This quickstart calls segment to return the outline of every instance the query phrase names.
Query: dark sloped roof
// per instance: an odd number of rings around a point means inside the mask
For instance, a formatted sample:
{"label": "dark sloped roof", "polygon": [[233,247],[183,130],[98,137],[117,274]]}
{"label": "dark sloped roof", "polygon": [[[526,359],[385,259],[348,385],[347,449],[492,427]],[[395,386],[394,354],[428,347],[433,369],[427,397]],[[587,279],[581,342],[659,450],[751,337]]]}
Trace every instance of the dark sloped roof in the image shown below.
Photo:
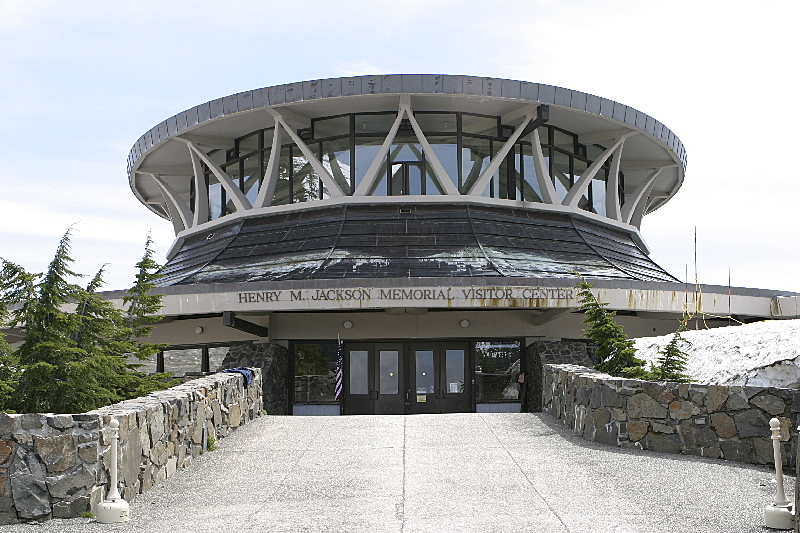
{"label": "dark sloped roof", "polygon": [[161,286],[290,280],[360,278],[437,278],[489,276],[535,278],[573,277],[574,270],[590,278],[653,281],[679,281],[657,265],[634,243],[629,234],[566,214],[497,207],[456,204],[430,204],[416,205],[379,204],[375,205],[351,205],[289,212],[248,219],[186,238],[181,248],[163,268]]}

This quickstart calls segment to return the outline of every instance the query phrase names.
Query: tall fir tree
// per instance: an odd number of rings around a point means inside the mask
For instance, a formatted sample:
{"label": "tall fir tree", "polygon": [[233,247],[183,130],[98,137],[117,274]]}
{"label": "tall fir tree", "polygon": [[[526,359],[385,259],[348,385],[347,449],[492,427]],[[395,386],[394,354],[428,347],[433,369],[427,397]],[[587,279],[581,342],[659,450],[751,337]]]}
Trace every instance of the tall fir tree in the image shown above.
{"label": "tall fir tree", "polygon": [[650,377],[644,366],[646,362],[635,357],[635,349],[631,340],[623,333],[623,327],[615,321],[616,312],[607,310],[608,303],[600,303],[591,291],[592,285],[582,276],[578,275],[580,280],[577,286],[580,309],[585,312],[584,323],[589,326],[584,330],[584,334],[598,345],[596,352],[597,360],[596,369],[611,375],[642,379]]}
{"label": "tall fir tree", "polygon": [[658,365],[653,368],[654,379],[661,381],[665,381],[681,383],[686,383],[691,381],[691,377],[685,373],[688,359],[688,354],[681,348],[691,346],[692,343],[683,337],[682,333],[688,329],[688,317],[684,316],[680,321],[679,328],[673,335],[668,344],[659,352],[660,356],[657,361]]}
{"label": "tall fir tree", "polygon": [[[17,295],[24,296],[13,313],[12,323],[23,326],[25,333],[23,343],[16,351],[21,371],[15,389],[13,407],[22,412],[52,412],[71,413],[87,411],[118,401],[168,387],[172,383],[163,375],[146,375],[135,370],[135,365],[128,362],[130,354],[141,357],[157,349],[146,345],[137,339],[139,318],[131,319],[125,311],[115,308],[111,302],[99,296],[96,291],[102,286],[103,267],[92,279],[85,289],[68,281],[68,277],[81,277],[69,268],[73,260],[69,255],[71,227],[61,239],[54,258],[44,276]],[[144,309],[140,314],[144,321]]]}
{"label": "tall fir tree", "polygon": [[[31,291],[34,282],[37,276],[28,273],[18,265],[0,258],[0,326],[12,326],[12,319],[9,313],[9,305],[24,300]],[[19,363],[15,351],[8,342],[4,334],[0,330],[0,412],[14,412],[13,402],[20,372]]]}

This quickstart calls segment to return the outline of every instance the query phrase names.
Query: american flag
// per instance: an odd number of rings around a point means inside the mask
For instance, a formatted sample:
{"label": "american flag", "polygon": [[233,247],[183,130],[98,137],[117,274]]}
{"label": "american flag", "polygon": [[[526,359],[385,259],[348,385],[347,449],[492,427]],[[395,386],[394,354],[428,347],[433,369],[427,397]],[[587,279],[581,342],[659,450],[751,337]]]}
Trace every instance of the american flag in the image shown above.
{"label": "american flag", "polygon": [[341,341],[338,345],[337,360],[335,378],[335,400],[340,400],[341,395],[342,391],[343,373],[342,369],[343,361],[343,353]]}

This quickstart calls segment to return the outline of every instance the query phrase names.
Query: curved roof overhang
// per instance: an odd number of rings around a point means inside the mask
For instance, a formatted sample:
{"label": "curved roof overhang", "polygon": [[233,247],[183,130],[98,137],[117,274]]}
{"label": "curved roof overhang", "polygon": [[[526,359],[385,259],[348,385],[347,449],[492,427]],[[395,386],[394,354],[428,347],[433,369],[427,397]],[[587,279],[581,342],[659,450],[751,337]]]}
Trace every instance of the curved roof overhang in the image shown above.
{"label": "curved roof overhang", "polygon": [[[129,183],[136,197],[157,215],[169,218],[160,186],[152,176],[157,176],[178,195],[188,196],[189,183],[193,173],[192,160],[187,140],[204,149],[233,147],[234,139],[256,130],[274,126],[277,111],[291,128],[305,127],[314,118],[354,112],[397,111],[402,95],[407,95],[415,111],[460,111],[501,116],[503,124],[519,126],[536,104],[549,105],[549,123],[577,134],[581,143],[608,145],[625,136],[624,149],[621,153],[620,168],[625,174],[626,194],[631,195],[642,191],[649,181],[649,194],[644,212],[652,212],[668,201],[682,185],[686,164],[686,152],[680,140],[665,126],[650,116],[617,102],[577,91],[541,84],[481,77],[433,75],[384,75],[307,81],[259,89],[236,94],[205,103],[171,117],[144,134],[134,145],[128,157]],[[631,233],[638,233],[638,228],[631,226]],[[537,204],[525,202],[535,209]]]}

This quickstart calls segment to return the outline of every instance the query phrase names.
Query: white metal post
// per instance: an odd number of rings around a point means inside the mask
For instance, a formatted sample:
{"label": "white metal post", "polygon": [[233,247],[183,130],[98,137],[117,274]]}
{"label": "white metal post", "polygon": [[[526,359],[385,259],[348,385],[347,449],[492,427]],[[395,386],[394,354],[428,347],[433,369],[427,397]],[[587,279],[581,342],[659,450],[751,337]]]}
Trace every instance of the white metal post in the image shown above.
{"label": "white metal post", "polygon": [[771,438],[773,443],[773,447],[777,486],[773,505],[770,505],[765,508],[765,525],[770,528],[779,529],[794,529],[794,515],[791,509],[792,505],[785,496],[783,480],[781,451],[780,446],[780,421],[776,418],[770,419]]}
{"label": "white metal post", "polygon": [[97,516],[97,521],[101,523],[116,523],[129,521],[129,504],[121,497],[118,487],[117,462],[118,458],[119,423],[116,419],[111,419],[109,424],[111,435],[110,460],[109,468],[110,476],[110,487],[106,498],[99,506]]}

